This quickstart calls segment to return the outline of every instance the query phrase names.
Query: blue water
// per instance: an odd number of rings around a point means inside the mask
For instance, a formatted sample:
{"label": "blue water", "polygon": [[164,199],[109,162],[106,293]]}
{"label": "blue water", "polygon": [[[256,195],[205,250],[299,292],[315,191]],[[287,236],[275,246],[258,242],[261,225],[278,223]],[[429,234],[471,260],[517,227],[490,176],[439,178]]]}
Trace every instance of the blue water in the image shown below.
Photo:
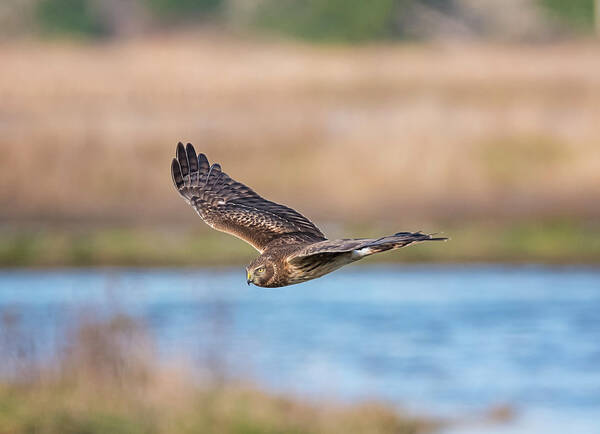
{"label": "blue water", "polygon": [[100,313],[117,308],[143,319],[155,337],[161,354],[166,358],[185,356],[202,364],[202,357],[214,357],[225,374],[255,379],[271,389],[312,397],[356,400],[379,398],[420,413],[466,417],[491,406],[507,404],[517,408],[517,418],[509,424],[490,427],[474,424],[459,425],[452,433],[600,433],[600,270],[576,268],[556,269],[537,267],[350,267],[320,279],[300,285],[269,290],[245,286],[244,268],[232,270],[168,270],[0,271],[0,311],[10,309],[20,313],[26,329],[35,330],[37,351],[51,353],[61,332],[81,312]]}

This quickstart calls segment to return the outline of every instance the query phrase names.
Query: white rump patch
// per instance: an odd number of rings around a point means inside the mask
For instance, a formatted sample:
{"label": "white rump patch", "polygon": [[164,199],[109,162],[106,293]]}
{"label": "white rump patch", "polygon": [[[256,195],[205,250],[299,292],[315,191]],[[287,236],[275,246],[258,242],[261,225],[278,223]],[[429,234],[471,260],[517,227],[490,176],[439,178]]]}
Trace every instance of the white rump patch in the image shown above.
{"label": "white rump patch", "polygon": [[221,200],[217,202],[219,206],[220,205],[225,205],[226,203],[226,201]]}
{"label": "white rump patch", "polygon": [[374,253],[373,249],[369,247],[359,249],[355,250],[352,251],[351,257],[353,260],[357,260]]}

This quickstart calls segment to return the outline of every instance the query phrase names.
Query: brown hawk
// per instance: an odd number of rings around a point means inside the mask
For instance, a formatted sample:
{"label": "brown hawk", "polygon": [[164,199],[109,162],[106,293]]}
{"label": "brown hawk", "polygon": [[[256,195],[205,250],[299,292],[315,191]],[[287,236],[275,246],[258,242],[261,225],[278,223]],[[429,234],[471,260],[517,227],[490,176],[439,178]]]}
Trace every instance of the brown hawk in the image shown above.
{"label": "brown hawk", "polygon": [[247,266],[247,282],[262,287],[280,287],[303,282],[320,277],[350,263],[376,253],[403,247],[416,242],[447,240],[420,232],[402,232],[376,239],[350,239],[328,240],[318,228],[308,219],[289,207],[264,199],[247,186],[234,180],[222,171],[219,164],[210,165],[204,153],[197,155],[193,146],[188,143],[186,147],[179,143],[171,167],[173,181],[178,191],[208,225],[217,230],[231,234],[247,242],[257,249],[261,254]]}

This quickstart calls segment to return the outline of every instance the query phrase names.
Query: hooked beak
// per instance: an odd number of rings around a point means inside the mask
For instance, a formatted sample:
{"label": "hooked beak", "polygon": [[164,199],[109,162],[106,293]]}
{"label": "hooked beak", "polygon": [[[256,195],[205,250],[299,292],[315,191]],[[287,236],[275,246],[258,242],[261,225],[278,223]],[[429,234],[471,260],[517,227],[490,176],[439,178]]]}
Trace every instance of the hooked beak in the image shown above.
{"label": "hooked beak", "polygon": [[247,274],[247,283],[249,286],[251,282],[252,283],[253,280],[251,275],[249,271]]}

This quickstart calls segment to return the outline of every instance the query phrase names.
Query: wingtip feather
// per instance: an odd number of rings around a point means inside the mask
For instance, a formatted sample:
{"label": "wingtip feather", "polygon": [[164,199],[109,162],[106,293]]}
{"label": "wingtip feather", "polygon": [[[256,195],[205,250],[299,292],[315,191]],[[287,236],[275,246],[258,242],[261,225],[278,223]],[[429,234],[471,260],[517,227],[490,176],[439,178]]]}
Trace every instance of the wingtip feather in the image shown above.
{"label": "wingtip feather", "polygon": [[174,158],[172,161],[171,168],[171,174],[173,182],[177,189],[181,188],[183,186],[184,182],[182,174],[180,165],[177,159]]}
{"label": "wingtip feather", "polygon": [[198,161],[195,149],[191,143],[187,143],[186,148],[186,152],[189,165],[189,169],[191,174],[195,174],[198,170]]}
{"label": "wingtip feather", "polygon": [[181,171],[182,176],[185,178],[189,173],[189,165],[187,153],[183,144],[183,143],[179,142],[177,146],[176,153],[179,164]]}
{"label": "wingtip feather", "polygon": [[200,175],[204,175],[207,174],[210,167],[209,161],[204,153],[200,153],[197,157],[198,164],[198,168]]}

